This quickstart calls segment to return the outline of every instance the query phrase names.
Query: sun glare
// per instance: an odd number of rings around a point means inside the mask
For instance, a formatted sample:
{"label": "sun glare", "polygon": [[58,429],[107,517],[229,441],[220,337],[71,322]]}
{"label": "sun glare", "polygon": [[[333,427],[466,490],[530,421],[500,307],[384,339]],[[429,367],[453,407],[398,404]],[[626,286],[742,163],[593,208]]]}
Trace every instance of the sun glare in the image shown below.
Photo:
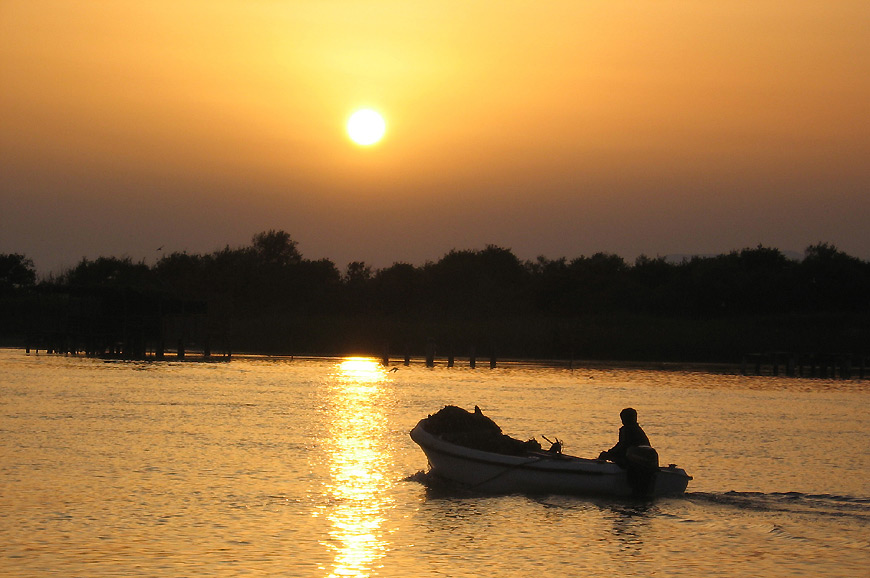
{"label": "sun glare", "polygon": [[371,109],[362,109],[353,113],[350,117],[347,123],[347,132],[351,140],[359,145],[368,146],[379,142],[382,138],[386,129],[386,124],[383,118],[378,112]]}
{"label": "sun glare", "polygon": [[381,364],[374,359],[359,357],[350,357],[342,361],[339,366],[340,376],[349,381],[364,383],[371,383],[381,381],[384,377],[384,370]]}

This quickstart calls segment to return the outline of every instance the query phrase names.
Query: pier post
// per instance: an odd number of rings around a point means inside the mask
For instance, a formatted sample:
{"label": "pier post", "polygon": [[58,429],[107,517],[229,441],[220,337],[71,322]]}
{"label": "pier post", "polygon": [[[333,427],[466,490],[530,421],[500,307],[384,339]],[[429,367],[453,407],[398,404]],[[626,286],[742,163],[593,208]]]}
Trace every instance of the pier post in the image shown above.
{"label": "pier post", "polygon": [[851,358],[849,355],[845,355],[841,360],[840,367],[840,379],[851,379],[852,374],[851,369]]}
{"label": "pier post", "polygon": [[434,341],[428,341],[426,348],[426,358],[425,362],[427,367],[434,367],[435,347]]}

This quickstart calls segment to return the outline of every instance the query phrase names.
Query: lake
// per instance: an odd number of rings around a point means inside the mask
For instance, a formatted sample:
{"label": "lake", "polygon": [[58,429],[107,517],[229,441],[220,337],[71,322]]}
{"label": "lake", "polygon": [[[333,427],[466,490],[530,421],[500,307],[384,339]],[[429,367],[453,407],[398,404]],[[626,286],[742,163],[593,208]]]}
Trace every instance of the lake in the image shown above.
{"label": "lake", "polygon": [[[307,359],[235,358],[230,362],[129,362],[28,354],[18,350],[0,350],[0,576],[152,576],[425,577],[502,576],[866,576],[870,558],[870,382],[729,375],[698,371],[591,366],[571,369],[507,362],[494,369],[413,365],[385,367],[370,359]],[[444,490],[428,483],[426,457],[407,435],[417,421],[449,404],[480,408],[514,438],[561,438],[566,453],[591,457],[615,444],[621,408],[632,405],[664,464],[676,463],[694,476],[685,497],[644,501],[565,496],[490,496]]]}

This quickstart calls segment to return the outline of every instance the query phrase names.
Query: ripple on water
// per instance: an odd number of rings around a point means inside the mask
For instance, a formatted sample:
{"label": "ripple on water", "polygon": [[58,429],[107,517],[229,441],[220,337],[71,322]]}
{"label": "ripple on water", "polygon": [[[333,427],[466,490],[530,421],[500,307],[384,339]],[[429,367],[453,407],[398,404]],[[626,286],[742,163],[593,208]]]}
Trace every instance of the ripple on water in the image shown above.
{"label": "ripple on water", "polygon": [[[870,500],[866,493],[868,415],[866,392],[849,385],[795,384],[706,373],[593,367],[573,371],[516,365],[494,370],[403,367],[393,373],[360,359],[343,369],[340,360],[243,360],[222,364],[107,364],[73,358],[32,357],[0,350],[3,394],[0,404],[0,506],[3,573],[10,576],[72,575],[109,576],[249,575],[423,577],[496,575],[506,578],[533,576],[630,576],[861,575],[866,570]],[[526,438],[543,434],[564,439],[572,454],[592,455],[614,443],[621,407],[637,406],[643,425],[664,460],[677,462],[695,476],[686,498],[637,502],[565,496],[482,496],[436,485],[426,474],[426,459],[406,434],[417,420],[449,403],[469,408],[479,404],[510,435]]]}

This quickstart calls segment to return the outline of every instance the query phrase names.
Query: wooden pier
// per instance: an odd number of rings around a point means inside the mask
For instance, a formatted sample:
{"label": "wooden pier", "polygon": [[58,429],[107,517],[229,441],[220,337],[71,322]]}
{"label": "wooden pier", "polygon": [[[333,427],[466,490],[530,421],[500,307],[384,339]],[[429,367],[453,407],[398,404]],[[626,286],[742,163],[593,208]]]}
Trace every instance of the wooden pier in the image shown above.
{"label": "wooden pier", "polygon": [[219,358],[228,359],[232,356],[226,332],[217,341],[212,337],[213,329],[209,324],[207,303],[200,301],[179,299],[159,292],[146,292],[129,289],[101,289],[83,290],[50,296],[51,305],[46,307],[48,313],[31,328],[25,347],[27,352],[71,355],[132,360],[195,359],[212,359],[216,344],[220,353]]}
{"label": "wooden pier", "polygon": [[[477,349],[474,345],[469,347],[465,356],[457,355],[455,347],[451,345],[447,347],[447,352],[446,357],[442,359],[448,368],[452,368],[457,365],[457,361],[464,357],[467,361],[469,367],[474,370],[477,366]],[[424,348],[423,361],[426,367],[435,367],[439,358],[437,357],[438,349],[435,343],[428,340]],[[380,357],[382,366],[389,366],[391,357],[389,347],[384,347]],[[410,347],[406,346],[401,358],[403,365],[407,366],[411,365],[412,356]],[[494,370],[497,367],[498,361],[494,346],[488,356],[489,362],[489,367]]]}
{"label": "wooden pier", "polygon": [[824,378],[833,379],[865,379],[867,375],[868,362],[870,362],[870,356],[850,353],[808,353],[780,352],[770,352],[749,354],[744,357],[741,363],[741,374],[746,375],[765,375],[795,377]]}

